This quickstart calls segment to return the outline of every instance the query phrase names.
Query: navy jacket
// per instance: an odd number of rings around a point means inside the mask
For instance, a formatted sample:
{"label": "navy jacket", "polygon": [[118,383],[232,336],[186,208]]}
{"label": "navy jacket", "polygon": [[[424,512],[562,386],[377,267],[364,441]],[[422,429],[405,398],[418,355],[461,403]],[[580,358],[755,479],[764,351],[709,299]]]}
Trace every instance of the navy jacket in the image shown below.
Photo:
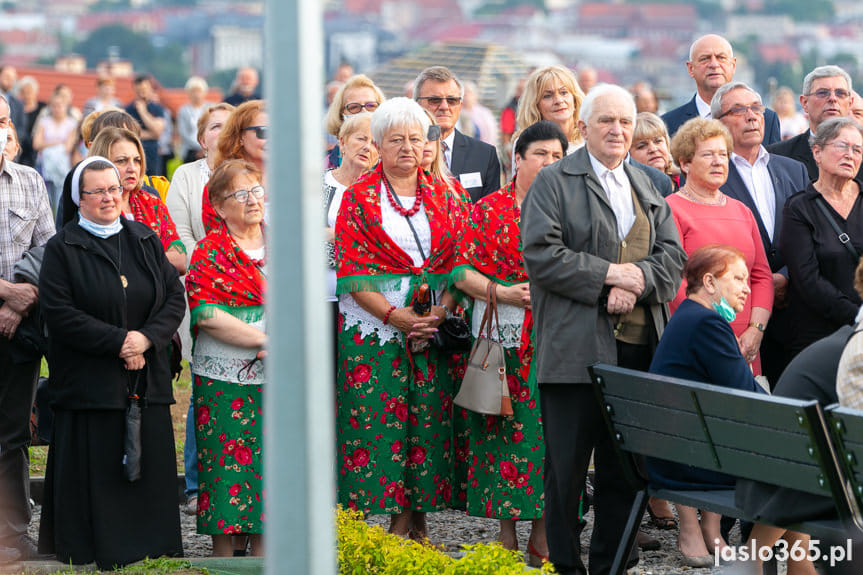
{"label": "navy jacket", "polygon": [[[808,130],[797,136],[776,143],[766,148],[770,153],[791,158],[803,163],[807,168],[810,180],[813,181],[817,180],[819,176],[819,170],[813,156],[809,142],[809,138],[811,132]],[[860,165],[856,179],[860,180],[863,179],[863,164]]]}
{"label": "navy jacket", "polygon": [[775,211],[773,235],[772,242],[753,199],[733,161],[729,161],[729,171],[727,181],[720,189],[723,193],[745,204],[752,212],[758,225],[760,234],[772,273],[777,273],[785,267],[785,263],[778,249],[780,234],[782,226],[782,213],[786,200],[794,194],[800,191],[805,190],[809,183],[806,167],[798,161],[778,155],[771,154],[767,166],[772,179],[775,201]]}
{"label": "navy jacket", "polygon": [[[665,123],[671,138],[685,122],[692,118],[699,116],[695,101],[697,94],[689,101],[685,104],[662,115],[662,119]],[[772,143],[781,141],[779,121],[776,113],[769,108],[765,110],[765,127],[762,145],[767,146]]]}
{"label": "navy jacket", "polygon": [[[467,186],[462,182],[471,199],[475,203],[481,198],[492,193],[501,187],[501,181],[500,176],[501,170],[496,148],[484,142],[467,136],[455,129],[450,170],[453,176],[460,180],[462,175],[478,173],[481,179],[481,186]],[[466,180],[469,184],[471,179],[466,179]]]}

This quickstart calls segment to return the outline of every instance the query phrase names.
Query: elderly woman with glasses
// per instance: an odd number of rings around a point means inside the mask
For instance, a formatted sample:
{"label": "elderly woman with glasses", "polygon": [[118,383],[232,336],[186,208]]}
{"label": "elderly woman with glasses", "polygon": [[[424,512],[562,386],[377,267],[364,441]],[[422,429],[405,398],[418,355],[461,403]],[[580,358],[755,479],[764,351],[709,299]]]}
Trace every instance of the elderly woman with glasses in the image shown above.
{"label": "elderly woman with glasses", "polygon": [[[250,100],[240,105],[232,112],[223,125],[216,144],[214,166],[217,167],[227,160],[240,159],[254,164],[259,172],[262,183],[266,185],[265,161],[267,153],[268,119],[265,102],[261,100]],[[204,187],[202,199],[202,219],[205,233],[209,233],[221,225],[221,219],[211,205],[207,187]]]}
{"label": "elderly woman with glasses", "polygon": [[857,176],[863,157],[863,128],[853,118],[839,117],[823,121],[810,138],[812,153],[819,170],[819,177],[803,191],[789,198],[783,210],[783,225],[779,241],[779,249],[788,267],[789,281],[788,312],[794,327],[790,335],[790,352],[795,355],[808,345],[830,334],[843,325],[853,324],[862,301],[854,286],[855,269],[863,252],[863,207],[860,200],[862,182]]}
{"label": "elderly woman with glasses", "polygon": [[[383,92],[374,83],[371,79],[360,73],[349,78],[335,94],[326,114],[326,130],[331,135],[339,138],[341,127],[346,117],[357,114],[364,111],[373,113],[385,99]],[[342,155],[340,146],[336,145],[328,152],[326,162],[326,169],[332,169],[338,167],[342,161]]]}
{"label": "elderly woman with glasses", "polygon": [[[48,458],[39,542],[41,553],[55,553],[61,562],[79,565],[95,562],[101,570],[151,557],[183,555],[178,508],[176,504],[176,464],[170,406],[174,403],[167,348],[182,318],[185,303],[181,284],[158,236],[144,223],[121,217],[124,189],[117,168],[104,157],[92,156],[81,162],[73,173],[72,197],[79,210],[76,219],[66,224],[46,245],[38,294],[50,336],[49,371],[53,413],[53,433]],[[140,478],[130,481],[123,469],[127,406],[137,400],[141,406],[141,455]]]}
{"label": "elderly woman with glasses", "polygon": [[231,535],[249,535],[252,555],[263,555],[262,531],[264,517],[262,443],[262,385],[265,380],[260,360],[267,340],[264,309],[267,266],[263,226],[265,194],[258,168],[250,162],[235,159],[224,162],[215,170],[208,184],[209,201],[224,223],[199,242],[193,254],[186,283],[193,333],[195,338],[193,388],[198,466],[197,528],[199,533],[212,535],[214,556],[230,556],[233,552]]}
{"label": "elderly woman with glasses", "polygon": [[[459,201],[440,180],[420,168],[430,122],[422,107],[408,98],[395,98],[382,103],[372,116],[371,131],[381,162],[346,190],[336,223],[337,291],[340,301],[339,365],[337,384],[338,499],[341,504],[371,514],[390,514],[390,531],[404,537],[426,539],[425,513],[449,508],[453,503],[452,386],[457,367],[454,357],[430,344],[436,330],[456,304],[446,288],[453,263],[455,238],[461,223]],[[423,300],[430,305],[422,310]]]}

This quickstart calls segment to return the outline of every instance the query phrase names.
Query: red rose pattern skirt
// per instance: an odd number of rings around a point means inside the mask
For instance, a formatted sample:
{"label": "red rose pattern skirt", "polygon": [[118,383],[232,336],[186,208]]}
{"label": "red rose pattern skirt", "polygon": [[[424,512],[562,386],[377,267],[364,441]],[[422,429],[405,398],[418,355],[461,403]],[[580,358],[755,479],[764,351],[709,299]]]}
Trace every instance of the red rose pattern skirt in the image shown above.
{"label": "red rose pattern skirt", "polygon": [[344,506],[370,514],[394,514],[409,510],[424,512],[438,511],[450,507],[453,498],[452,383],[457,367],[434,349],[414,356],[413,378],[404,344],[396,337],[380,346],[377,333],[362,337],[358,326],[339,331],[339,353],[337,387],[337,447],[338,501]]}
{"label": "red rose pattern skirt", "polygon": [[195,419],[199,477],[197,533],[213,535],[242,533],[258,534],[263,532],[264,507],[263,497],[262,430],[262,386],[241,384],[205,378],[194,375]]}
{"label": "red rose pattern skirt", "polygon": [[520,376],[521,361],[516,348],[505,349],[507,377],[514,416],[488,416],[457,408],[458,412],[464,412],[468,420],[469,438],[467,480],[467,513],[472,516],[502,519],[538,519],[543,517],[544,507],[543,475],[545,450],[538,390],[532,394]]}

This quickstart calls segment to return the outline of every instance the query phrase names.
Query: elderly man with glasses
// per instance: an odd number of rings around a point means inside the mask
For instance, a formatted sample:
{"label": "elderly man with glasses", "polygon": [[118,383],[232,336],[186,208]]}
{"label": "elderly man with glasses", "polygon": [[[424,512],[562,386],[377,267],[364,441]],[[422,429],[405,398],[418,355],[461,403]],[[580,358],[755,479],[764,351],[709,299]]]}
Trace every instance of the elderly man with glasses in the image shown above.
{"label": "elderly man with glasses", "polygon": [[[809,130],[795,137],[770,145],[767,149],[770,153],[795,159],[806,165],[808,171],[809,179],[813,181],[818,179],[819,173],[810,145],[810,137],[815,134],[820,124],[828,119],[850,115],[853,102],[852,80],[847,72],[835,65],[826,65],[815,68],[804,78],[802,93],[799,98],[802,107],[809,119]],[[858,172],[857,177],[862,177],[863,173]]]}
{"label": "elderly man with glasses", "polygon": [[414,82],[413,97],[424,108],[430,112],[441,129],[441,147],[444,152],[446,164],[453,176],[459,180],[474,202],[500,188],[500,164],[495,147],[476,139],[467,136],[454,129],[458,122],[464,95],[464,86],[450,70],[442,66],[434,66],[423,70]]}

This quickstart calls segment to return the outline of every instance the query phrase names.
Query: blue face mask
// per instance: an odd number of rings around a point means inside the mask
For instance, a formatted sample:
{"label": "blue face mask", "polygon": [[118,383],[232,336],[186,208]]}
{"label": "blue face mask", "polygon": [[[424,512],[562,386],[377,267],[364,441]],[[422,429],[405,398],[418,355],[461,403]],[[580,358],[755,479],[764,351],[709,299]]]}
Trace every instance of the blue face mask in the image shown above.
{"label": "blue face mask", "polygon": [[722,296],[719,303],[713,301],[712,305],[714,310],[725,320],[730,323],[735,319],[736,315],[736,311],[729,304],[724,296]]}

